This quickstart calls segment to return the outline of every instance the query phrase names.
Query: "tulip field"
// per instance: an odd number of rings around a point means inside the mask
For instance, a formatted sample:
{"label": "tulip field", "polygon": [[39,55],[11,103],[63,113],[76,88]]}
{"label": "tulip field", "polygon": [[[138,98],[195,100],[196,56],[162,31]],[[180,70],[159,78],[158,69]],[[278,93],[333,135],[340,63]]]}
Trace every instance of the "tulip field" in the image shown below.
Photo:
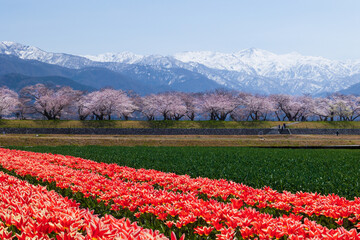
{"label": "tulip field", "polygon": [[267,186],[257,188],[238,182],[227,180],[176,174],[152,169],[134,168],[113,163],[97,162],[78,157],[5,149],[0,148],[0,235],[1,239],[87,239],[91,240],[110,239],[183,239],[334,239],[360,239],[360,198],[347,198],[334,194],[325,195],[320,193],[279,191]]}
{"label": "tulip field", "polygon": [[267,186],[279,191],[286,190],[292,192],[302,191],[307,192],[316,192],[326,195],[334,193],[348,199],[360,196],[360,172],[357,167],[360,163],[360,149],[301,149],[267,148],[221,147],[147,147],[141,146],[131,147],[109,146],[39,146],[30,148],[17,146],[15,149],[75,156],[100,162],[110,163],[137,168],[154,169],[165,172],[171,172],[180,175],[186,174],[194,178],[201,176],[213,179],[224,179],[246,184],[255,188],[260,188]]}
{"label": "tulip field", "polygon": [[63,197],[52,191],[47,191],[45,187],[32,185],[16,178],[0,172],[0,188],[1,192],[0,199],[0,238],[3,239],[91,239],[136,239],[137,235],[141,239],[168,239],[163,235],[148,229],[144,229],[140,227],[135,223],[130,223],[129,219],[116,219],[110,215],[106,215],[100,218],[87,209],[79,209],[79,204],[72,200]]}

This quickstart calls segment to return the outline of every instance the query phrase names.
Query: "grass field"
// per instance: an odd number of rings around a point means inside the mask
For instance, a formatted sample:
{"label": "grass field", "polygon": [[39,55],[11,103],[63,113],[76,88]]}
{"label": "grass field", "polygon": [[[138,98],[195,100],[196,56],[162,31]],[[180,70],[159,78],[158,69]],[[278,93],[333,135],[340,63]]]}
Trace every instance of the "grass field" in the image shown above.
{"label": "grass field", "polygon": [[329,121],[325,122],[323,121],[321,122],[299,122],[295,124],[290,125],[289,128],[302,128],[307,129],[305,128],[314,129],[347,129],[360,128],[360,122],[358,121],[353,122],[345,121],[332,121],[334,122]]}
{"label": "grass field", "polygon": [[215,135],[163,135],[159,136],[153,135],[59,135],[55,134],[51,135],[20,134],[0,134],[0,146],[39,146],[44,145],[48,146],[71,145],[83,146],[90,145],[115,146],[233,146],[242,147],[246,146],[283,147],[295,146],[293,147],[320,146],[351,145],[360,145],[360,136],[356,135],[341,135],[337,136],[333,135],[249,135]]}
{"label": "grass field", "polygon": [[187,174],[193,177],[202,176],[217,179],[222,178],[239,182],[258,188],[269,186],[278,190],[317,192],[325,194],[335,193],[348,198],[360,196],[360,185],[358,180],[360,176],[359,166],[360,162],[360,150],[298,149],[275,149],[253,148],[215,147],[112,147],[90,146],[79,147],[69,146],[60,146],[58,147],[15,147],[19,149],[40,152],[48,152],[81,157],[101,162],[112,163],[138,168],[155,169],[168,172],[174,172],[178,174]]}
{"label": "grass field", "polygon": [[[282,121],[281,122],[275,121],[243,121],[239,122],[233,121],[122,121],[118,120],[102,121],[88,121],[66,120],[0,120],[0,128],[267,128],[276,127],[283,124],[289,124],[292,122]],[[290,128],[330,128],[334,129],[343,128],[360,128],[360,121],[352,122],[301,122],[287,126]]]}

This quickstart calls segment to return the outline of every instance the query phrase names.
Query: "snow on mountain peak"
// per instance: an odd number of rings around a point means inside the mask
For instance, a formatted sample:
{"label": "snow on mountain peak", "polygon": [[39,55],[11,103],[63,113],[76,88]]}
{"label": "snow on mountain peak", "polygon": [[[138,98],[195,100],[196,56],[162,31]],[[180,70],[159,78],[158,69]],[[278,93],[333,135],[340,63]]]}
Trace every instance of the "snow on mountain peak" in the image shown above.
{"label": "snow on mountain peak", "polygon": [[275,55],[275,54],[268,51],[256,48],[247,48],[249,49],[244,49],[239,51],[233,54],[239,57],[249,58],[260,57],[267,57]]}
{"label": "snow on mountain peak", "polygon": [[32,60],[36,60],[42,62],[59,65],[64,67],[73,68],[80,68],[85,66],[91,61],[87,59],[79,56],[62,53],[57,53],[47,52],[36,47],[8,41],[0,42],[0,54],[4,54],[11,55],[18,57],[22,59]]}
{"label": "snow on mountain peak", "polygon": [[241,71],[247,68],[243,61],[234,54],[229,54],[217,52],[205,51],[195,51],[191,52],[185,52],[174,54],[174,58],[180,61],[187,63],[199,63],[205,65],[206,67],[223,70],[237,71]]}
{"label": "snow on mountain peak", "polygon": [[2,41],[1,43],[0,41],[0,45],[9,46],[16,45],[17,43],[10,41]]}
{"label": "snow on mountain peak", "polygon": [[102,62],[114,62],[123,63],[132,64],[143,58],[143,56],[141,55],[135,54],[131,52],[129,52],[125,51],[127,52],[115,53],[107,53],[95,55],[84,55],[83,57],[87,58],[93,61]]}
{"label": "snow on mountain peak", "polygon": [[33,59],[37,60],[47,54],[46,53],[46,52],[36,47],[21,44],[9,41],[2,41],[4,42],[0,42],[0,52],[1,54],[14,55],[20,58],[25,59]]}
{"label": "snow on mountain peak", "polygon": [[312,79],[326,78],[330,79],[336,75],[336,77],[350,75],[356,73],[360,73],[360,68],[354,68],[351,64],[335,60],[331,60],[321,57],[304,56],[298,53],[294,52],[286,54],[275,54],[265,50],[254,48],[249,48],[233,53],[226,53],[210,52],[206,51],[202,52],[186,52],[174,54],[174,57],[180,61],[189,63],[194,62],[202,64],[210,68],[242,72],[242,71],[249,72],[251,68],[257,75],[266,77],[297,78],[314,78]]}

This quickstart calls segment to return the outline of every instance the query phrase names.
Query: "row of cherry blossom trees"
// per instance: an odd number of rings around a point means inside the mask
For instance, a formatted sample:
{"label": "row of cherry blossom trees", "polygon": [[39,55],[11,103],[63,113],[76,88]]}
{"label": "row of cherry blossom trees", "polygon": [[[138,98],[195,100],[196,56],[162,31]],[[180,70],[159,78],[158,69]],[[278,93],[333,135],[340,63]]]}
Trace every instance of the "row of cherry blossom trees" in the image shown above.
{"label": "row of cherry blossom trees", "polygon": [[198,119],[247,121],[254,120],[276,120],[303,121],[312,120],[331,121],[335,120],[346,121],[360,120],[360,96],[335,94],[324,98],[315,98],[308,96],[295,96],[280,94],[275,94],[267,96],[251,94],[237,91],[219,90],[202,93],[169,92],[140,96],[134,93],[111,89],[107,89],[86,93],[67,87],[49,88],[41,84],[25,87],[18,93],[4,87],[0,88],[0,118],[4,117],[15,116],[20,119],[33,118],[37,116],[47,119],[72,119],[76,118],[81,120],[92,119],[100,120],[121,119],[127,120],[131,118],[154,120],[158,119],[169,120],[193,120]]}

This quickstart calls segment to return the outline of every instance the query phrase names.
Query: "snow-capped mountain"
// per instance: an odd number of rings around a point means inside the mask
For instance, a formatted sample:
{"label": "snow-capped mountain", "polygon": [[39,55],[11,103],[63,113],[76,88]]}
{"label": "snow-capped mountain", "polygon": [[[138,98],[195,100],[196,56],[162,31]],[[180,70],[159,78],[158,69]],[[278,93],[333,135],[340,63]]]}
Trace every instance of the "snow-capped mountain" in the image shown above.
{"label": "snow-capped mountain", "polygon": [[223,53],[206,51],[178,53],[172,56],[150,55],[140,55],[129,52],[117,53],[107,53],[94,56],[89,55],[81,56],[59,53],[49,53],[38,48],[11,42],[0,42],[0,54],[14,55],[22,59],[30,59],[74,69],[79,69],[87,67],[97,67],[106,68],[123,74],[135,79],[152,83],[156,82],[170,86],[174,90],[184,90],[185,86],[190,88],[186,91],[194,91],[190,84],[197,84],[197,90],[221,87],[256,93],[263,93],[318,94],[324,92],[333,92],[341,90],[360,82],[360,60],[337,61],[320,57],[304,56],[298,53],[276,54],[261,49],[251,48],[232,53]]}
{"label": "snow-capped mountain", "polygon": [[96,55],[97,56],[88,55],[82,56],[89,59],[93,61],[100,62],[117,62],[129,64],[132,64],[139,60],[143,58],[144,56],[136,54],[129,52],[124,52],[120,53],[107,53]]}
{"label": "snow-capped mountain", "polygon": [[[354,78],[345,79],[360,73],[360,60],[356,61],[347,61],[343,62],[334,60],[330,60],[322,57],[304,56],[296,52],[292,53],[279,55],[260,49],[252,48],[233,53],[222,53],[206,51],[200,52],[188,52],[178,53],[172,56],[161,56],[157,55],[143,56],[137,55],[131,58],[131,63],[163,68],[180,67],[201,74],[223,86],[234,89],[254,92],[267,93],[279,92],[297,94],[315,94],[323,92],[333,92],[346,88],[355,83],[360,81],[360,79]],[[124,63],[129,63],[121,60],[115,62]],[[107,62],[104,58],[100,62]]]}
{"label": "snow-capped mountain", "polygon": [[18,57],[22,59],[35,60],[42,62],[48,63],[70,68],[78,69],[90,65],[92,61],[86,58],[74,55],[67,54],[61,53],[53,53],[44,51],[36,47],[21,44],[7,41],[2,41],[4,42],[0,42],[0,54],[12,55]]}
{"label": "snow-capped mountain", "polygon": [[353,61],[342,62],[319,57],[303,56],[298,53],[293,53],[278,55],[264,50],[251,48],[252,49],[247,49],[231,54],[204,52],[188,52],[175,54],[175,58],[181,61],[189,63],[193,62],[202,64],[210,68],[232,71],[245,71],[251,74],[255,73],[260,76],[274,78],[278,78],[282,80],[293,79],[311,79],[319,81],[352,75],[360,72],[360,67],[354,68],[357,62]]}
{"label": "snow-capped mountain", "polygon": [[[11,42],[1,42],[0,45],[0,75],[14,73],[26,75],[30,77],[45,76],[58,76],[67,77],[77,82],[94,88],[113,87],[116,89],[133,90],[140,94],[146,94],[165,91],[172,91],[197,92],[217,89],[223,87],[215,82],[200,74],[183,68],[176,67],[171,61],[180,62],[172,58],[169,59],[154,55],[141,58],[143,64],[137,63],[131,64],[131,59],[121,58],[117,53],[117,62],[105,62],[110,60],[99,57],[98,61],[93,61],[85,57],[60,53],[52,53],[44,51],[38,48]],[[66,67],[58,69],[51,68],[51,66]],[[45,64],[36,64],[37,61]],[[1,57],[2,56],[7,56],[12,58]],[[80,70],[74,72],[69,70]],[[14,58],[16,58],[24,61],[19,61]],[[121,55],[126,57],[126,54]],[[21,65],[25,66],[22,69]]]}

